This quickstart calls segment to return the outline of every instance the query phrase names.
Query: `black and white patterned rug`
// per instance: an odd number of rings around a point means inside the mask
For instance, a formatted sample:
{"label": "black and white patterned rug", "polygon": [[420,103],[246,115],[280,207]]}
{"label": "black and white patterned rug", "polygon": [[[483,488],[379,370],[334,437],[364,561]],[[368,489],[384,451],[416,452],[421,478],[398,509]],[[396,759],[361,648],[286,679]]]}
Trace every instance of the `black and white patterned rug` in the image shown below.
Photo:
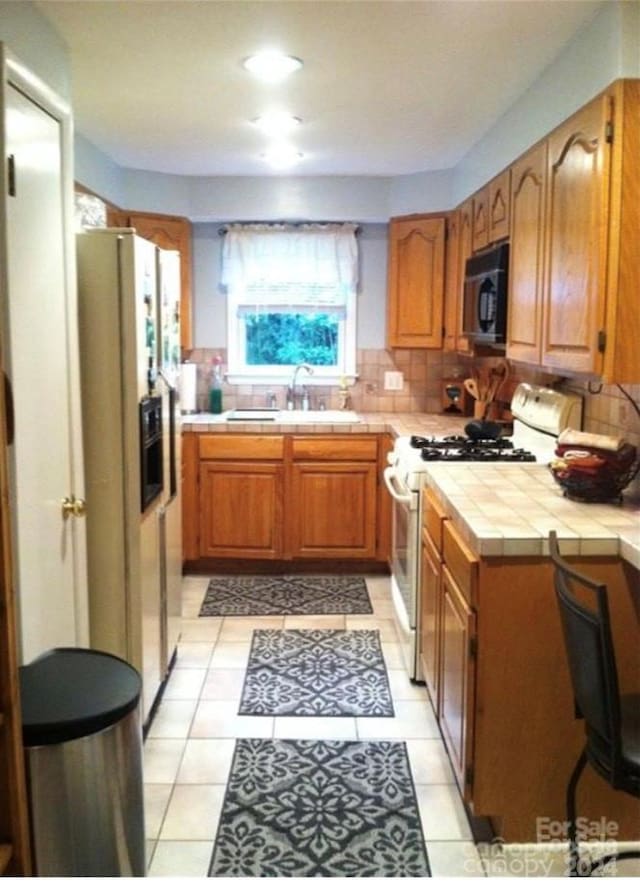
{"label": "black and white patterned rug", "polygon": [[429,877],[430,872],[405,742],[385,741],[314,741],[259,739],[239,739],[237,743],[208,876],[231,877]]}
{"label": "black and white patterned rug", "polygon": [[308,716],[394,716],[393,704],[378,630],[254,630],[239,711],[241,715]]}
{"label": "black and white patterned rug", "polygon": [[279,576],[265,575],[261,576],[232,575],[211,578],[200,612],[200,616],[226,616],[312,614],[369,614],[373,612],[364,578],[340,575],[322,576],[289,575]]}

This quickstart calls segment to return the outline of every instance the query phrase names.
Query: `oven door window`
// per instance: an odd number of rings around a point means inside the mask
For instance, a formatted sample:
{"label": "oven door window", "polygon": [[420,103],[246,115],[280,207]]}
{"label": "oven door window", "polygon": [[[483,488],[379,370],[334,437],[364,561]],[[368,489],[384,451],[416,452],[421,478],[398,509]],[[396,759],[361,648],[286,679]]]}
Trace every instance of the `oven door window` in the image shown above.
{"label": "oven door window", "polygon": [[416,513],[406,505],[394,501],[393,506],[393,537],[392,570],[395,581],[405,606],[410,627],[415,629],[416,623],[416,546],[415,540]]}

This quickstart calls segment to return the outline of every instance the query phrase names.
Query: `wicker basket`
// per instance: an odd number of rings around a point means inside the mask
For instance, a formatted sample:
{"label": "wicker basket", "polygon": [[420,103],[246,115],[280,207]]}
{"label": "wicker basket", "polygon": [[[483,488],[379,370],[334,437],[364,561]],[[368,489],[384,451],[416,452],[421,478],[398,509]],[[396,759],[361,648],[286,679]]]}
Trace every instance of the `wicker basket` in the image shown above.
{"label": "wicker basket", "polygon": [[622,501],[622,493],[629,485],[640,470],[640,456],[626,469],[614,471],[610,466],[605,466],[596,474],[589,474],[576,467],[561,468],[555,467],[553,462],[549,464],[552,475],[563,491],[563,495],[571,499],[588,502]]}

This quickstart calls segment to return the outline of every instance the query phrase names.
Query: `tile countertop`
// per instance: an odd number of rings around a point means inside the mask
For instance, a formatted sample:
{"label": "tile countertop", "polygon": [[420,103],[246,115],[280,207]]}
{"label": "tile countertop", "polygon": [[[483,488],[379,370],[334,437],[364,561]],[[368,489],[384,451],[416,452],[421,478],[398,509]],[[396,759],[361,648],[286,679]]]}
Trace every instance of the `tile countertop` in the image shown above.
{"label": "tile countertop", "polygon": [[429,484],[473,551],[480,556],[531,556],[548,554],[548,531],[555,528],[560,539],[563,554],[602,556],[618,555],[640,570],[640,501],[626,498],[623,503],[583,503],[565,498],[545,465],[485,465],[481,464],[433,465],[426,474]]}
{"label": "tile countertop", "polygon": [[275,422],[228,422],[224,415],[219,416],[207,413],[186,414],[182,415],[182,432],[256,433],[325,433],[346,434],[389,433],[396,437],[414,434],[427,435],[442,435],[463,433],[465,426],[472,418],[442,414],[412,413],[401,414],[381,413],[358,413],[359,422],[355,424],[279,424]]}
{"label": "tile countertop", "polygon": [[[565,498],[546,467],[532,464],[517,465],[449,464],[433,464],[427,474],[440,500],[455,521],[468,545],[480,556],[522,556],[548,554],[547,532],[555,527],[561,540],[563,554],[602,555],[620,555],[640,570],[640,503],[625,499],[622,505],[582,503]],[[389,433],[394,436],[421,435],[441,435],[461,433],[471,418],[440,414],[410,413],[358,413],[358,424],[308,425],[284,425],[273,422],[228,422],[224,416],[200,413],[182,415],[183,432],[260,433],[323,433],[346,434]]]}

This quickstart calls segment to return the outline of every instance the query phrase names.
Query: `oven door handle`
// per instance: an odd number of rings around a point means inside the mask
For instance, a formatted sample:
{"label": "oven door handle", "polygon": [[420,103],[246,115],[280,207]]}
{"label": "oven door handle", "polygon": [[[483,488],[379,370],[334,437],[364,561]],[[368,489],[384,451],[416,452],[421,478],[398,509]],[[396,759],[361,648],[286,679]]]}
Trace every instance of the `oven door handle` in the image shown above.
{"label": "oven door handle", "polygon": [[398,479],[395,473],[395,469],[391,466],[386,466],[383,471],[383,479],[387,489],[395,501],[402,504],[412,506],[414,499],[414,494],[410,491],[402,491],[391,482],[398,484]]}

